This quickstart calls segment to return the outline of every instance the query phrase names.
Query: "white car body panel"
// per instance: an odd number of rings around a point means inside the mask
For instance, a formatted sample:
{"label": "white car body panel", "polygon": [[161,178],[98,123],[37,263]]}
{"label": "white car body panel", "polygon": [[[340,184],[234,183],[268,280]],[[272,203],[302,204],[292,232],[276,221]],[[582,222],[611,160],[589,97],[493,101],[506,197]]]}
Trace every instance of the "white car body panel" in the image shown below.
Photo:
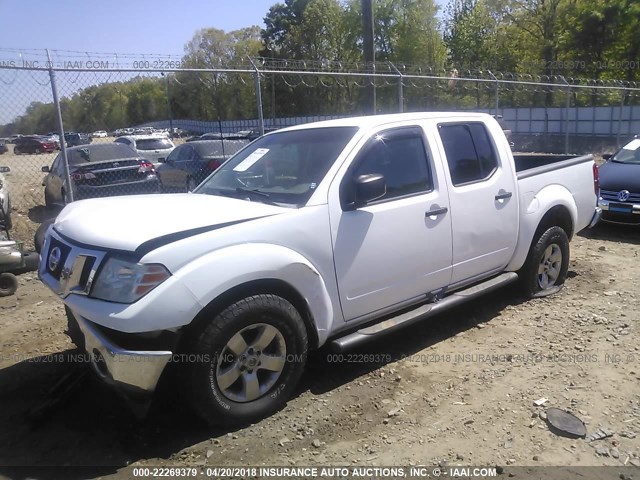
{"label": "white car body panel", "polygon": [[[282,282],[295,289],[306,302],[320,345],[337,333],[396,307],[413,303],[430,292],[455,287],[499,272],[518,270],[524,261],[541,218],[554,206],[567,207],[576,232],[589,225],[597,202],[588,161],[517,181],[512,153],[500,126],[489,115],[464,113],[420,113],[345,119],[293,127],[276,132],[343,125],[360,127],[321,181],[305,206],[298,209],[267,205],[260,202],[197,194],[151,195],[84,200],[67,205],[52,228],[72,244],[77,243],[106,251],[137,252],[140,263],[160,263],[172,274],[170,278],[133,304],[125,305],[71,293],[63,301],[86,320],[123,332],[148,332],[166,329],[175,330],[189,324],[205,306],[235,287],[254,281],[271,280]],[[417,126],[423,129],[435,183],[433,191],[365,206],[354,211],[343,211],[340,204],[340,183],[361,146],[376,132],[399,126]],[[482,122],[488,129],[501,165],[488,180],[460,187],[453,187],[436,125],[453,121]],[[55,291],[56,281],[41,264],[40,277]],[[448,208],[447,213],[434,219],[425,214],[435,206]],[[493,197],[504,190],[514,195],[502,202]]]}

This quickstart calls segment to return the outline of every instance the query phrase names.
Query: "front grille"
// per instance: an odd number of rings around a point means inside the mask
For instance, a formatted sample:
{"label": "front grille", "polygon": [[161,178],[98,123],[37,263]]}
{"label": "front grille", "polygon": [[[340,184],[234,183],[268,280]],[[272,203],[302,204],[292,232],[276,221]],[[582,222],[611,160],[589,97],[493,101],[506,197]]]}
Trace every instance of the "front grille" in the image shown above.
{"label": "front grille", "polygon": [[[604,200],[618,202],[623,202],[618,197],[619,191],[615,191],[601,190],[600,195]],[[625,203],[640,203],[640,193],[630,193],[628,200],[625,201]]]}
{"label": "front grille", "polygon": [[41,271],[49,274],[55,279],[55,283],[50,283],[50,287],[56,291],[60,296],[65,297],[71,293],[83,295],[88,295],[98,268],[106,252],[91,250],[68,243],[53,231],[51,236],[44,266],[41,266]]}
{"label": "front grille", "polygon": [[[52,238],[47,256],[46,268],[49,273],[59,280],[60,279],[63,268],[71,250],[71,247],[61,242],[55,238]],[[57,256],[55,261],[51,259],[52,252]],[[58,256],[58,250],[60,253]]]}
{"label": "front grille", "polygon": [[611,222],[636,225],[640,224],[640,215],[628,214],[606,211],[606,210],[602,212],[602,220],[606,221]]}

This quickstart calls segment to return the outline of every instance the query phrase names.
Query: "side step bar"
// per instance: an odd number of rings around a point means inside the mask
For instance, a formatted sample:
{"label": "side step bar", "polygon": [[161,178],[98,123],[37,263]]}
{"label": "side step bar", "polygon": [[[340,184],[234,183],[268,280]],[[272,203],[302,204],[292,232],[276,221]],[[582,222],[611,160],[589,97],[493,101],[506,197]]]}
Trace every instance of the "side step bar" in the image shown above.
{"label": "side step bar", "polygon": [[358,330],[354,332],[330,341],[331,348],[339,352],[349,350],[363,343],[374,339],[442,312],[480,296],[514,282],[519,278],[515,272],[506,272],[498,276],[460,291],[454,293],[437,302],[420,305],[414,309],[370,326]]}

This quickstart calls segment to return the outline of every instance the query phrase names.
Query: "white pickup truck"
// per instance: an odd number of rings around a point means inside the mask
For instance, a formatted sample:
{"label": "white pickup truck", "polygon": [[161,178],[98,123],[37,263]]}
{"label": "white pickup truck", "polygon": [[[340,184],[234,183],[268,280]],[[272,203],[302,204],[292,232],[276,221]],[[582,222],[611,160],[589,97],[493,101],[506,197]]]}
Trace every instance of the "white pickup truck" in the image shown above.
{"label": "white pickup truck", "polygon": [[179,378],[198,412],[211,423],[250,422],[275,411],[287,401],[303,371],[308,351],[327,344],[346,349],[432,315],[519,279],[529,297],[551,294],[563,286],[569,263],[569,238],[599,220],[597,169],[591,157],[514,157],[499,124],[488,115],[468,113],[417,113],[342,119],[287,128],[259,138],[230,159],[189,194],[130,196],[78,201],[67,206],[47,233],[38,275],[66,303],[71,338],[86,350],[99,377],[123,390],[152,393],[169,365],[181,369]]}

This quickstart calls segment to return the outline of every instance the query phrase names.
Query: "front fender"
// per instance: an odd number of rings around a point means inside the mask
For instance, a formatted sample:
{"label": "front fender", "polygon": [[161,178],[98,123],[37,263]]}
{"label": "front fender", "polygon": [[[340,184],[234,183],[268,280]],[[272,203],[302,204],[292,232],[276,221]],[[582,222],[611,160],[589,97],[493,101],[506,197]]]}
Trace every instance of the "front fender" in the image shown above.
{"label": "front fender", "polygon": [[527,258],[532,242],[534,235],[543,217],[554,207],[559,206],[565,208],[569,213],[573,226],[577,225],[578,215],[578,211],[576,203],[570,191],[561,185],[555,184],[544,187],[536,193],[531,191],[522,193],[520,201],[520,225],[518,241],[512,260],[506,268],[507,271],[515,271],[520,269],[524,264]]}
{"label": "front fender", "polygon": [[235,287],[253,281],[271,279],[281,280],[297,290],[307,303],[317,332],[320,346],[328,336],[334,316],[334,308],[324,280],[316,267],[306,258],[297,252],[283,246],[259,243],[249,243],[236,245],[220,249],[207,254],[180,268],[175,274],[176,279],[188,288],[203,308],[221,295]]}

